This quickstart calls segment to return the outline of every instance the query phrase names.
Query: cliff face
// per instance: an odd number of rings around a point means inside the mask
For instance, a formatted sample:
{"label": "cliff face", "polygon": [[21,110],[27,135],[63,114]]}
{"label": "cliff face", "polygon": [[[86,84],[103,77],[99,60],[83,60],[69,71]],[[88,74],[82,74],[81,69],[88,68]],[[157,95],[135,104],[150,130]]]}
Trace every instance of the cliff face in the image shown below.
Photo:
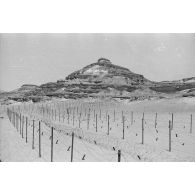
{"label": "cliff face", "polygon": [[178,94],[185,97],[188,96],[195,96],[195,77],[182,79],[177,81],[172,81],[154,82],[147,79],[142,75],[131,72],[130,70],[121,66],[112,64],[110,60],[104,58],[100,58],[97,62],[90,64],[79,70],[74,72],[66,77],[65,79],[40,85],[41,86],[31,85],[27,84],[22,86],[18,89],[7,93],[3,93],[0,97],[4,97],[18,101],[27,101],[29,100],[38,101],[42,99],[53,97],[75,98],[90,97],[103,97],[107,96],[115,98],[121,98],[133,100],[142,99],[149,99],[155,97],[159,97],[161,98],[169,94],[173,95]]}

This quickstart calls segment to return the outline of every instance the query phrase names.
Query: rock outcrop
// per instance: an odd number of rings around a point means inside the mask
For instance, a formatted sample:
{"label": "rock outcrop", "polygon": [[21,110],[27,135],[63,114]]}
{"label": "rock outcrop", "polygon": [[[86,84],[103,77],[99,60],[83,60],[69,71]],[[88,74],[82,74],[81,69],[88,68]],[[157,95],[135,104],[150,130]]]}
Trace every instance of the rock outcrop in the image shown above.
{"label": "rock outcrop", "polygon": [[105,97],[120,98],[134,100],[150,99],[156,97],[161,98],[167,96],[164,94],[176,94],[178,93],[183,96],[188,96],[194,94],[195,82],[195,77],[182,79],[177,81],[172,81],[154,82],[147,79],[142,75],[131,72],[130,70],[121,66],[113,64],[111,61],[105,58],[100,58],[97,62],[90,64],[79,70],[74,72],[66,77],[67,78],[59,80],[56,82],[52,82],[40,85],[41,86],[31,85],[27,84],[22,86],[18,89],[7,93],[3,93],[5,98],[12,99],[18,101],[30,101],[28,100],[36,101],[53,97],[75,98],[100,97]]}

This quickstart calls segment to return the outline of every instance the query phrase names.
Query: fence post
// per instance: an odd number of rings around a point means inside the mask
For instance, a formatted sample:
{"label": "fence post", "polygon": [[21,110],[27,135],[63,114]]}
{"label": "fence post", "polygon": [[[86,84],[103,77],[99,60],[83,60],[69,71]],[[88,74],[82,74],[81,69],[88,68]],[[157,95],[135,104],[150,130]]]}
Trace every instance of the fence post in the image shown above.
{"label": "fence post", "polygon": [[75,107],[73,110],[73,126],[74,126],[75,114]]}
{"label": "fence post", "polygon": [[121,150],[118,150],[118,162],[122,161],[121,160]]}
{"label": "fence post", "polygon": [[80,129],[81,117],[81,113],[80,111],[79,118],[79,127]]}
{"label": "fence post", "polygon": [[173,116],[173,112],[172,114],[172,120],[171,124],[172,124],[171,128],[173,129],[173,119],[174,121]]}
{"label": "fence post", "polygon": [[123,138],[124,140],[124,136],[125,124],[124,123],[125,117],[123,114],[123,120],[122,118],[123,126]]}
{"label": "fence post", "polygon": [[131,113],[131,125],[133,125],[133,110]]}
{"label": "fence post", "polygon": [[41,157],[41,122],[39,120],[39,157]]}
{"label": "fence post", "polygon": [[32,134],[33,132],[32,137],[32,149],[34,149],[34,119],[33,121],[33,130]]}
{"label": "fence post", "polygon": [[156,112],[155,119],[155,130],[157,126],[157,116],[158,114]]}
{"label": "fence post", "polygon": [[67,109],[68,119],[68,125],[69,123],[69,109]]}
{"label": "fence post", "polygon": [[107,116],[108,124],[108,130],[107,134],[109,135],[109,115]]}
{"label": "fence post", "polygon": [[191,117],[190,126],[190,133],[192,133],[192,115],[191,113]]}
{"label": "fence post", "polygon": [[72,132],[72,139],[71,152],[71,162],[73,162],[73,154],[74,140],[74,132]]}
{"label": "fence post", "polygon": [[97,133],[97,113],[95,116],[95,127]]}
{"label": "fence post", "polygon": [[28,127],[28,118],[26,117],[26,144],[28,140],[27,139],[28,139],[27,137],[27,133],[28,129],[27,131]]}
{"label": "fence post", "polygon": [[169,121],[169,152],[171,152],[171,135],[172,125],[170,119]]}
{"label": "fence post", "polygon": [[15,112],[13,112],[13,119],[12,123],[15,128]]}
{"label": "fence post", "polygon": [[19,132],[19,114],[17,112],[17,129]]}
{"label": "fence post", "polygon": [[22,116],[22,137],[23,139],[23,135],[24,125],[24,116]]}
{"label": "fence post", "polygon": [[53,126],[51,129],[51,162],[53,162]]}
{"label": "fence post", "polygon": [[20,136],[21,134],[22,125],[22,121],[21,112],[20,114]]}
{"label": "fence post", "polygon": [[142,144],[144,144],[144,117],[143,115],[142,122]]}
{"label": "fence post", "polygon": [[87,115],[87,130],[89,130],[89,112]]}
{"label": "fence post", "polygon": [[16,113],[16,128],[18,132],[18,113]]}

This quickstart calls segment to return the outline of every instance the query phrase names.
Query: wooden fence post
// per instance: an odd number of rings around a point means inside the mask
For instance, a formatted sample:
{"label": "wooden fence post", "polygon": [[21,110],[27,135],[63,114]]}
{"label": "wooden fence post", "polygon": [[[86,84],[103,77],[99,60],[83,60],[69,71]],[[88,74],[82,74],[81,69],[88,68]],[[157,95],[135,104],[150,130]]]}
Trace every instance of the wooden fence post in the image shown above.
{"label": "wooden fence post", "polygon": [[53,162],[53,126],[51,129],[51,162]]}
{"label": "wooden fence post", "polygon": [[16,128],[18,132],[18,113],[16,113]]}
{"label": "wooden fence post", "polygon": [[24,138],[23,134],[24,126],[24,116],[22,116],[22,138]]}
{"label": "wooden fence post", "polygon": [[69,123],[69,116],[70,118],[69,113],[69,109],[67,109],[68,119],[68,125]]}
{"label": "wooden fence post", "polygon": [[121,160],[121,150],[118,150],[118,162],[122,161]]}
{"label": "wooden fence post", "polygon": [[73,162],[73,154],[74,140],[74,132],[72,132],[72,139],[71,152],[71,162]]}
{"label": "wooden fence post", "polygon": [[97,113],[95,119],[96,117],[96,133],[97,131]]}
{"label": "wooden fence post", "polygon": [[74,126],[75,114],[75,107],[73,110],[73,126]]}
{"label": "wooden fence post", "polygon": [[39,157],[41,157],[41,122],[39,120]]}
{"label": "wooden fence post", "polygon": [[59,111],[59,123],[60,121],[60,117],[61,119],[60,112],[60,108]]}
{"label": "wooden fence post", "polygon": [[169,152],[171,152],[171,135],[172,125],[170,119],[169,121]]}
{"label": "wooden fence post", "polygon": [[33,126],[32,139],[32,149],[35,149],[34,144],[34,119],[33,122]]}
{"label": "wooden fence post", "polygon": [[191,114],[190,127],[190,133],[192,133],[192,114]]}
{"label": "wooden fence post", "polygon": [[173,112],[172,114],[172,120],[171,124],[172,124],[171,128],[173,129],[173,122],[174,124],[173,119],[174,121],[173,116]]}
{"label": "wooden fence post", "polygon": [[87,115],[87,130],[89,130],[89,112]]}
{"label": "wooden fence post", "polygon": [[15,128],[15,112],[13,112],[13,119],[12,123]]}
{"label": "wooden fence post", "polygon": [[125,126],[124,122],[125,124],[125,116],[123,114],[123,120],[122,118],[123,126],[123,138],[122,136],[123,140],[125,137],[124,136]]}
{"label": "wooden fence post", "polygon": [[156,112],[155,119],[155,130],[157,126],[157,116],[158,114]]}
{"label": "wooden fence post", "polygon": [[142,122],[142,144],[144,144],[144,117],[143,115]]}
{"label": "wooden fence post", "polygon": [[109,114],[107,117],[108,126],[108,130],[107,134],[109,135],[109,127],[110,129],[109,125],[110,127],[109,120]]}
{"label": "wooden fence post", "polygon": [[20,112],[20,134],[21,136],[22,124],[22,117]]}
{"label": "wooden fence post", "polygon": [[19,114],[17,112],[17,129],[19,132]]}
{"label": "wooden fence post", "polygon": [[28,118],[26,116],[26,144],[28,140],[27,136],[28,138],[27,134],[28,129],[27,131],[28,128]]}
{"label": "wooden fence post", "polygon": [[80,129],[81,117],[81,113],[80,111],[79,118],[79,127]]}

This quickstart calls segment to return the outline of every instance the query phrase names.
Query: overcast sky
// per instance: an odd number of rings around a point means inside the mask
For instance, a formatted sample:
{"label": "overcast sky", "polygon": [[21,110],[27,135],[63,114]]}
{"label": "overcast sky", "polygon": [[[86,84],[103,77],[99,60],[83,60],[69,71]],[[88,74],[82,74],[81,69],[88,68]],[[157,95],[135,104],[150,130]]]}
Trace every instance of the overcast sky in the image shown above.
{"label": "overcast sky", "polygon": [[0,34],[0,89],[7,91],[15,89],[19,87],[23,84],[35,84],[39,85],[48,82],[50,82],[65,78],[69,74],[76,70],[80,69],[89,64],[96,62],[101,56],[110,59],[113,64],[120,65],[128,68],[133,72],[144,75],[148,79],[156,81],[171,80],[195,76],[195,34]]}

